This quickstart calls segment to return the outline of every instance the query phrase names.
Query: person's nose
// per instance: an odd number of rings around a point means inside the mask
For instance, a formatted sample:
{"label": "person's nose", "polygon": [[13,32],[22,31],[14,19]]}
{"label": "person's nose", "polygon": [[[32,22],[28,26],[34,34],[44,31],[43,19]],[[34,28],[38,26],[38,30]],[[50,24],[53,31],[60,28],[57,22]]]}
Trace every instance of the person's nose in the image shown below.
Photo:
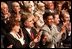
{"label": "person's nose", "polygon": [[34,23],[34,20],[32,20],[32,23]]}
{"label": "person's nose", "polygon": [[55,21],[53,20],[52,18],[51,22]]}
{"label": "person's nose", "polygon": [[57,20],[60,21],[60,19]]}

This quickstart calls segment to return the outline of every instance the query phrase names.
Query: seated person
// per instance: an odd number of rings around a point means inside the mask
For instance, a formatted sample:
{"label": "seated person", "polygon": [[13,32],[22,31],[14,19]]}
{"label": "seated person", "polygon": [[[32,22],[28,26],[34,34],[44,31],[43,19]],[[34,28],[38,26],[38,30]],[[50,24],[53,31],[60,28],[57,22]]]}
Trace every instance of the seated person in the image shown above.
{"label": "seated person", "polygon": [[[37,36],[37,31],[35,30],[33,22],[34,23],[34,16],[31,13],[22,14],[22,18],[21,21],[22,21],[22,30],[23,30],[23,32],[25,35],[28,42],[27,42],[27,47],[29,47],[29,48],[38,48],[38,44],[37,44],[39,42],[40,39],[40,36]],[[31,44],[31,43],[33,43]],[[32,45],[32,46],[31,46]]]}
{"label": "seated person", "polygon": [[3,40],[4,44],[4,47],[7,48],[25,48],[25,42],[26,44],[25,40],[24,35],[20,27],[20,25],[18,21],[11,21],[10,25],[9,23],[10,27],[10,33],[8,34],[4,37],[4,42]]}
{"label": "seated person", "polygon": [[[46,45],[48,42],[47,48],[55,48],[55,44],[60,40],[62,35],[65,31],[65,24],[63,25],[60,32],[58,30],[56,26],[56,24],[55,26],[53,22],[54,22],[53,18],[54,19],[53,15],[50,13],[45,13],[43,16],[45,24],[42,28],[43,32],[44,37],[45,36],[43,40],[44,42],[46,41],[47,42]],[[45,38],[45,41],[44,40]]]}

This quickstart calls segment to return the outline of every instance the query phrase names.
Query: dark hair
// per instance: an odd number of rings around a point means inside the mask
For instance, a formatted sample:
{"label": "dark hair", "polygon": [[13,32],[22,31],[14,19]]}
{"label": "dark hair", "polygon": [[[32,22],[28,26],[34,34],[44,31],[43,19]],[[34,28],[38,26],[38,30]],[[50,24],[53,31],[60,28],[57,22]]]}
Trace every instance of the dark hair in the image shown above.
{"label": "dark hair", "polygon": [[62,9],[68,9],[68,2],[66,2],[62,5]]}
{"label": "dark hair", "polygon": [[47,20],[48,15],[49,16],[53,16],[53,13],[49,12],[45,12],[43,16],[43,20]]}
{"label": "dark hair", "polygon": [[22,24],[31,16],[34,14],[28,13],[23,13],[21,16],[21,20]]}
{"label": "dark hair", "polygon": [[56,12],[54,13],[53,14],[53,18],[55,18],[55,15],[60,15]]}
{"label": "dark hair", "polygon": [[15,25],[19,26],[20,24],[20,22],[16,20],[10,20],[9,23],[10,32]]}

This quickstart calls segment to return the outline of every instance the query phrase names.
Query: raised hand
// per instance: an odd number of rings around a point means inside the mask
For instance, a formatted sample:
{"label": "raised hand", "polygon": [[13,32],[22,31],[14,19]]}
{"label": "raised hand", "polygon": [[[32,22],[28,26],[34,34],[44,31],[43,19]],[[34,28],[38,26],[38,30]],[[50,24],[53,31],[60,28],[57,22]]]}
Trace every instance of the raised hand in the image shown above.
{"label": "raised hand", "polygon": [[6,48],[12,48],[13,45],[10,45]]}

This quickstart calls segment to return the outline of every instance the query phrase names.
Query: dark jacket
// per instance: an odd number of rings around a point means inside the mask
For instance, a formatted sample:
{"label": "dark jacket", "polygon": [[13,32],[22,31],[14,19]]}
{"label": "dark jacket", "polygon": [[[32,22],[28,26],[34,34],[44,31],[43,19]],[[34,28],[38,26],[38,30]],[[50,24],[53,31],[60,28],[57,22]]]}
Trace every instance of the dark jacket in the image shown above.
{"label": "dark jacket", "polygon": [[26,46],[26,41],[24,45],[21,44],[20,41],[15,38],[10,34],[8,34],[4,37],[3,44],[4,42],[4,47],[7,48],[7,46],[12,45],[14,46],[11,48],[25,48]]}
{"label": "dark jacket", "polygon": [[[25,37],[26,39],[27,46],[28,48],[31,41],[32,41],[31,37],[26,29],[23,27],[22,29]],[[37,35],[37,31],[33,28],[31,28],[32,32],[34,36],[34,39]],[[37,48],[37,47],[36,46],[36,48]]]}

